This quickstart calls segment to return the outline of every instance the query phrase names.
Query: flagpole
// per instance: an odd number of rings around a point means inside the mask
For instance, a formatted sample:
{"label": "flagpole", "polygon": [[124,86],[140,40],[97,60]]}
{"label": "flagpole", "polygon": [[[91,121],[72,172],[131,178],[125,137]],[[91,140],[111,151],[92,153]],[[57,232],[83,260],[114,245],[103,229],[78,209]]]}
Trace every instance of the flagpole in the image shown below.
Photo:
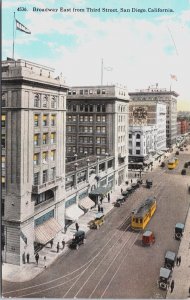
{"label": "flagpole", "polygon": [[103,60],[102,58],[101,65],[101,85],[103,85]]}
{"label": "flagpole", "polygon": [[12,56],[13,61],[14,59],[14,50],[15,44],[14,46],[15,34],[15,13],[14,11],[13,25],[13,43]]}

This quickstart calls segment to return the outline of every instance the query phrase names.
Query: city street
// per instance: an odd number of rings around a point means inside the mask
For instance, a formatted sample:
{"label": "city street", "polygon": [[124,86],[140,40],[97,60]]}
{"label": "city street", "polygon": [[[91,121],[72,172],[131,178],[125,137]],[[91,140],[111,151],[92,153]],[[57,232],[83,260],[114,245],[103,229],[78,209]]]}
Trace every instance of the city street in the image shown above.
{"label": "city street", "polygon": [[[181,176],[181,171],[186,161],[190,161],[190,150],[179,153],[179,164],[175,170],[169,171],[166,167],[162,169],[159,167],[143,176],[143,180],[150,177],[153,181],[153,186],[150,190],[143,185],[133,193],[121,207],[116,207],[106,216],[105,223],[99,230],[91,230],[88,234],[84,245],[80,246],[79,251],[70,250],[65,254],[57,259],[54,264],[46,269],[34,279],[30,281],[22,283],[3,282],[3,297],[60,298],[165,298],[166,292],[159,289],[157,283],[160,267],[163,266],[165,252],[169,250],[173,251],[177,254],[180,242],[174,239],[174,227],[177,222],[185,223],[185,221],[190,201],[190,197],[188,193],[188,187],[190,184],[190,176]],[[157,209],[153,217],[147,227],[154,232],[156,240],[155,244],[150,247],[143,247],[141,241],[143,233],[130,231],[130,219],[131,211],[145,201],[150,196],[155,196],[157,199]]]}

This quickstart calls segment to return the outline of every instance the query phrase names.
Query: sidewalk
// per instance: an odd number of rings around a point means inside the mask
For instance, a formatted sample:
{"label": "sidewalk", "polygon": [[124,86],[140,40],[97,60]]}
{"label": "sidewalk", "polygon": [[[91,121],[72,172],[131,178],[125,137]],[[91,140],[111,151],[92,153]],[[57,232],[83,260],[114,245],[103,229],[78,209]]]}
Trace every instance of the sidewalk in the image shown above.
{"label": "sidewalk", "polygon": [[[64,233],[64,230],[59,232],[55,238],[53,244],[52,249],[49,242],[43,249],[39,251],[39,259],[38,266],[33,258],[28,265],[27,263],[20,266],[15,265],[11,264],[3,263],[2,268],[2,279],[7,281],[16,282],[22,282],[27,281],[32,279],[42,272],[43,270],[49,266],[59,257],[68,251],[68,241],[72,239],[75,232],[76,232],[75,223],[69,226],[66,233]],[[113,204],[116,200],[119,195],[121,195],[121,187],[124,191],[128,187],[124,182],[123,184],[116,189],[116,190],[111,193],[110,202],[109,204],[107,198],[103,198],[102,206],[104,210],[104,215],[106,215],[111,211],[114,206]],[[92,209],[85,214],[78,220],[79,228],[87,233],[90,230],[88,226],[89,222],[94,219],[95,215],[98,211],[98,207]],[[65,248],[62,250],[62,239],[66,242]],[[57,242],[59,242],[60,246],[59,254],[57,252]],[[46,258],[46,265],[44,259],[44,255]],[[132,181],[135,182],[135,180]]]}

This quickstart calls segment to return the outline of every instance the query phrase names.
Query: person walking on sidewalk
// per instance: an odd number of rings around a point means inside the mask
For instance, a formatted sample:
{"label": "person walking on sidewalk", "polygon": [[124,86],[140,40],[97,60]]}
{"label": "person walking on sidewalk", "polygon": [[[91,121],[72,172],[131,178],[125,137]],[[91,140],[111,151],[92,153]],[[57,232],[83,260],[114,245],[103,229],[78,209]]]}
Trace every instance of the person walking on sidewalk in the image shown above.
{"label": "person walking on sidewalk", "polygon": [[62,249],[66,248],[65,247],[65,242],[66,241],[62,240]]}
{"label": "person walking on sidewalk", "polygon": [[79,229],[79,227],[78,223],[75,223],[76,231],[80,230]]}
{"label": "person walking on sidewalk", "polygon": [[50,245],[52,249],[53,243],[53,238],[50,242]]}
{"label": "person walking on sidewalk", "polygon": [[59,253],[59,250],[60,246],[58,241],[57,246],[57,253]]}
{"label": "person walking on sidewalk", "polygon": [[178,260],[178,264],[180,267],[181,261],[181,256],[179,256]]}
{"label": "person walking on sidewalk", "polygon": [[101,195],[100,202],[102,206],[103,197]]}
{"label": "person walking on sidewalk", "polygon": [[28,263],[29,263],[30,255],[28,252],[26,256],[27,262]]}
{"label": "person walking on sidewalk", "polygon": [[98,212],[100,212],[101,208],[100,209],[100,204],[98,204]]}
{"label": "person walking on sidewalk", "polygon": [[110,193],[108,193],[108,203],[110,203]]}
{"label": "person walking on sidewalk", "polygon": [[121,187],[121,195],[123,191],[123,190]]}
{"label": "person walking on sidewalk", "polygon": [[131,178],[131,185],[133,181]]}
{"label": "person walking on sidewalk", "polygon": [[176,263],[177,267],[179,264],[179,258],[177,256]]}
{"label": "person walking on sidewalk", "polygon": [[174,288],[174,280],[172,280],[170,288],[171,288],[171,294],[173,292]]}
{"label": "person walking on sidewalk", "polygon": [[38,266],[39,257],[39,254],[37,253],[36,252],[35,259]]}

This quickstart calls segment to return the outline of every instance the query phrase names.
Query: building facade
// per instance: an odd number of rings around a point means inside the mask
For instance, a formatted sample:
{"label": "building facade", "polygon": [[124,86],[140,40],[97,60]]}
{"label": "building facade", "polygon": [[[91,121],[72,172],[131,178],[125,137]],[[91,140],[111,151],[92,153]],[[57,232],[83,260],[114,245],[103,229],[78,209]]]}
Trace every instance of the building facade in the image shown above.
{"label": "building facade", "polygon": [[[25,257],[27,253],[33,256],[39,244],[46,243],[42,239],[41,234],[45,231],[49,239],[47,226],[52,228],[51,233],[52,239],[61,228],[61,223],[64,222],[64,191],[65,159],[66,98],[67,88],[62,78],[54,78],[54,69],[24,60],[8,60],[2,62],[2,165],[2,225],[3,247],[2,255],[3,261],[19,265],[25,262]],[[46,224],[47,228],[43,228],[43,224]]]}
{"label": "building facade", "polygon": [[129,99],[127,90],[118,86],[81,86],[79,87],[73,87],[68,91],[67,106],[67,127],[66,131],[67,139],[66,145],[67,149],[67,156],[68,160],[72,160],[75,156],[79,158],[90,155],[105,156],[103,155],[108,154],[115,157],[115,169],[117,173],[115,183],[120,185],[127,177],[128,151],[128,105]]}
{"label": "building facade", "polygon": [[174,91],[168,91],[165,89],[159,89],[157,85],[156,88],[150,88],[129,93],[130,97],[133,102],[138,102],[140,101],[144,103],[148,103],[149,101],[153,101],[158,103],[162,103],[166,104],[166,141],[167,147],[171,147],[176,142],[177,132],[177,100],[178,94]]}

